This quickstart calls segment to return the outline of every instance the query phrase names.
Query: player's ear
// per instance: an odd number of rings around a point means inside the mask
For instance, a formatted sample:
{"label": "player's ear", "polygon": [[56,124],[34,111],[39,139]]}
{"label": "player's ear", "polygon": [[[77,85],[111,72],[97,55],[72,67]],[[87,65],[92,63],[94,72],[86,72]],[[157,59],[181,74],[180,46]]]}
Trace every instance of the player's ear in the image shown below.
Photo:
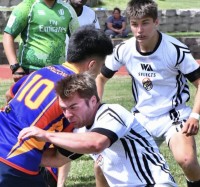
{"label": "player's ear", "polygon": [[97,99],[96,96],[93,95],[90,99],[90,103],[92,107],[95,107],[97,103]]}
{"label": "player's ear", "polygon": [[154,22],[157,27],[159,24],[159,22],[158,17]]}
{"label": "player's ear", "polygon": [[88,65],[88,68],[89,70],[92,69],[96,62],[95,60],[91,60]]}

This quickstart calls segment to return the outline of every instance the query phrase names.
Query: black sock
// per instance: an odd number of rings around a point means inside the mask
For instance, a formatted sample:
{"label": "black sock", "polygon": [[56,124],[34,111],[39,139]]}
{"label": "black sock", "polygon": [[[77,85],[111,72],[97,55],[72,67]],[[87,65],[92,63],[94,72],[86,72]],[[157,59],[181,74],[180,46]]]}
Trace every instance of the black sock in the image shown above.
{"label": "black sock", "polygon": [[187,180],[187,186],[190,187],[200,187],[200,180],[192,182],[191,182]]}

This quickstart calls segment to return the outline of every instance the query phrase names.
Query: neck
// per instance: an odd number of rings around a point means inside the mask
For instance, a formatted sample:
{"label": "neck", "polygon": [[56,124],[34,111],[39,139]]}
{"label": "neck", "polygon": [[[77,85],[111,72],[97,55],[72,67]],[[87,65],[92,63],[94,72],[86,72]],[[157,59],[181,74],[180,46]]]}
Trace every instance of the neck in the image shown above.
{"label": "neck", "polygon": [[80,6],[76,7],[72,5],[78,17],[82,14],[83,8],[84,7]]}
{"label": "neck", "polygon": [[94,110],[94,111],[91,115],[91,119],[92,119],[91,123],[86,126],[87,129],[90,129],[92,126],[94,122],[96,114],[101,104],[100,102],[101,101],[97,102],[95,107]]}
{"label": "neck", "polygon": [[44,2],[48,7],[52,7],[56,0],[44,0]]}

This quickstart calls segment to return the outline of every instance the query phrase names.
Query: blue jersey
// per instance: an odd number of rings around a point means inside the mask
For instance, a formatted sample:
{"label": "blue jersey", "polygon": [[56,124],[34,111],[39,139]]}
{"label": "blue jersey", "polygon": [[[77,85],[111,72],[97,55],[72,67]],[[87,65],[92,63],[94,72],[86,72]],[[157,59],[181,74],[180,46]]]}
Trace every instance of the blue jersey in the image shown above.
{"label": "blue jersey", "polygon": [[63,114],[58,102],[54,88],[56,82],[68,75],[76,73],[75,72],[65,65],[57,65],[43,68],[35,72],[24,78],[15,84],[12,88],[15,96],[8,104],[8,105],[4,110],[0,112],[0,145],[1,149],[0,154],[0,161],[12,167],[30,175],[34,175],[38,173],[40,163],[43,151],[50,145],[44,142],[39,142],[32,138],[26,140],[20,143],[17,138],[18,134],[23,128],[31,126],[36,126],[42,129],[49,131],[66,131],[71,132],[73,128],[66,119]]}

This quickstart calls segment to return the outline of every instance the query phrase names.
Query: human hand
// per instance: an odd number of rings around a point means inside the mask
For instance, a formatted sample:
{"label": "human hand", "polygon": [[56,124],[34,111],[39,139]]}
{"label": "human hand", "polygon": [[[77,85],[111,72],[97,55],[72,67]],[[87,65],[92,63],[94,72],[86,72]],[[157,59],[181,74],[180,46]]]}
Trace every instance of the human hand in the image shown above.
{"label": "human hand", "polygon": [[28,138],[33,138],[37,140],[38,141],[42,141],[46,142],[47,140],[46,136],[48,132],[37,127],[31,126],[33,127],[28,127],[21,130],[18,136],[19,143],[20,142],[21,142]]}
{"label": "human hand", "polygon": [[16,82],[25,75],[25,72],[23,68],[21,67],[20,67],[12,74],[14,82]]}
{"label": "human hand", "polygon": [[199,120],[198,120],[194,118],[190,117],[186,122],[183,127],[182,129],[182,133],[185,134],[186,134],[186,136],[196,135],[198,133],[199,127]]}

